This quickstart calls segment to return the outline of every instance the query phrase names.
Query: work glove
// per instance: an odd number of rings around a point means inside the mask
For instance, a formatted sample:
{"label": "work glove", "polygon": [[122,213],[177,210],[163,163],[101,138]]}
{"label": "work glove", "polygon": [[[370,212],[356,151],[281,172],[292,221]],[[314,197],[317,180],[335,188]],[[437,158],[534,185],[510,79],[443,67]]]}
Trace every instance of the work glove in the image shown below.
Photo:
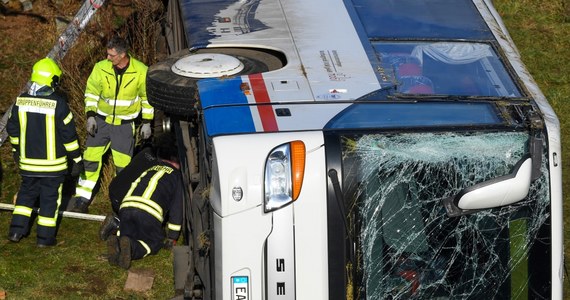
{"label": "work glove", "polygon": [[78,177],[84,170],[84,164],[82,160],[78,162],[73,161],[70,175],[73,177]]}
{"label": "work glove", "polygon": [[91,116],[92,117],[88,117],[87,122],[87,131],[91,136],[95,136],[95,135],[97,131],[97,123],[95,119],[95,117]]}
{"label": "work glove", "polygon": [[176,240],[170,239],[166,239],[164,242],[163,249],[169,250],[172,249],[175,245],[176,247]]}
{"label": "work glove", "polygon": [[151,130],[150,123],[143,123],[140,129],[140,134],[141,138],[145,140],[149,138],[150,138],[151,134]]}

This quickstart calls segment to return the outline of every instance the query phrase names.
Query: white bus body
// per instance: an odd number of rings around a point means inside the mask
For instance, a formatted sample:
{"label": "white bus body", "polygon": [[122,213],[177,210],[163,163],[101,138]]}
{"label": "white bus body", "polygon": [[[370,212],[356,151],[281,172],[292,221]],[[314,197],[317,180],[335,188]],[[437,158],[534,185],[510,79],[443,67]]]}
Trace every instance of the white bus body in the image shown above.
{"label": "white bus body", "polygon": [[170,0],[166,39],[172,56],[148,68],[147,89],[149,101],[164,114],[163,123],[175,135],[183,164],[187,194],[186,258],[183,267],[177,266],[177,286],[190,299],[562,299],[563,261],[562,198],[560,128],[556,115],[521,61],[519,53],[490,0],[391,1],[387,0]]}

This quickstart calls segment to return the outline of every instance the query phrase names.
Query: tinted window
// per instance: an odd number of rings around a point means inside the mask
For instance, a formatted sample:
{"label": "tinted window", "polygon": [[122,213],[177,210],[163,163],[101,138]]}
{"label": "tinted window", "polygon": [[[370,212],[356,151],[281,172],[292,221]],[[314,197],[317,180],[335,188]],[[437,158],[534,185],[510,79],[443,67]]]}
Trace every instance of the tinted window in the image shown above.
{"label": "tinted window", "polygon": [[353,4],[369,38],[411,38],[466,39],[489,40],[493,39],[491,32],[471,1],[467,0],[433,0],[429,1],[407,0],[390,1],[386,0],[352,0]]}

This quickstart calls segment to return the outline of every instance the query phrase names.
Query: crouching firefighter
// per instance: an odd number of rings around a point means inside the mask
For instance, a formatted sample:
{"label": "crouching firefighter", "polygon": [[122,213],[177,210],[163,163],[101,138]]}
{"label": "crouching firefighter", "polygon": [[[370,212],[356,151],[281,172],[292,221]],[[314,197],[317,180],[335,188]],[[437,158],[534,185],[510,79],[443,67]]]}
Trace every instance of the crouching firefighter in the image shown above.
{"label": "crouching firefighter", "polygon": [[29,234],[33,209],[39,197],[39,210],[37,218],[37,246],[42,247],[56,245],[57,223],[58,214],[62,199],[62,188],[68,169],[68,162],[72,164],[71,170],[72,176],[78,176],[82,170],[82,160],[73,117],[64,96],[55,91],[62,73],[56,62],[50,58],[44,58],[34,64],[28,91],[20,95],[11,109],[9,119],[7,123],[7,130],[12,148],[14,159],[19,168],[22,179],[14,209],[8,235],[8,239],[13,242],[18,242]]}
{"label": "crouching firefighter", "polygon": [[174,245],[180,234],[183,217],[183,199],[182,180],[176,150],[169,135],[165,134],[157,138],[154,151],[148,147],[136,155],[128,166],[113,179],[109,187],[109,193],[114,214],[106,217],[100,228],[99,234],[101,239],[107,241],[109,263],[125,269],[129,268],[132,260],[140,259],[157,253],[162,247]]}

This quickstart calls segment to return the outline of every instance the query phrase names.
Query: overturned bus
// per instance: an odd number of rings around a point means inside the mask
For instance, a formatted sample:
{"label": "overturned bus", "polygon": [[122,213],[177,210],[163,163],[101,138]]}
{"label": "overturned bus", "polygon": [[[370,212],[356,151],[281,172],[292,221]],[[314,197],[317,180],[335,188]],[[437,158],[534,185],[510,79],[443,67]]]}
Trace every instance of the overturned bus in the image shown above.
{"label": "overturned bus", "polygon": [[554,112],[521,61],[519,54],[491,0],[392,1],[388,0],[170,0],[165,39],[172,55],[149,68],[146,86],[150,103],[165,114],[154,122],[176,137],[187,191],[185,241],[176,251],[176,284],[186,299],[562,299],[563,274],[562,194],[559,122]]}

